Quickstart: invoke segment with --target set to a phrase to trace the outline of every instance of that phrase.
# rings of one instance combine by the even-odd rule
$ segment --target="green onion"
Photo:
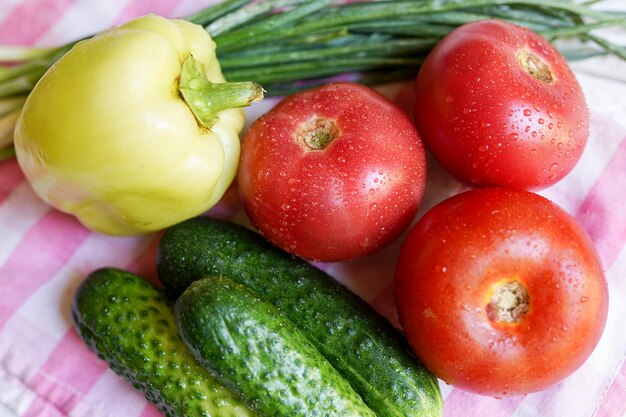
[[[577,39],[580,46],[574,49],[561,49],[567,59],[583,59],[602,54],[612,54],[626,61],[626,46],[613,44],[596,31],[609,27],[626,27],[626,13],[601,10],[595,6],[602,1],[548,0],[385,0],[346,2],[334,0],[226,0],[191,15],[187,19],[204,27],[212,35],[218,46],[217,52],[225,77],[231,81],[254,81],[263,85],[268,95],[283,95],[338,78],[374,85],[413,78],[426,55],[441,38],[462,24],[490,18],[503,19],[535,30],[559,46],[562,39]],[[57,48],[0,47],[0,61],[12,66],[0,66],[0,149],[11,139],[14,122],[27,95],[45,71],[77,42],[72,42]]]
[[[259,54],[246,54],[230,56],[226,55],[219,58],[223,69],[231,74],[238,69],[279,64],[286,64],[295,62],[316,61],[321,59],[354,57],[373,56],[410,56],[431,49],[436,42],[428,39],[391,39],[384,37],[380,40],[376,40],[366,43],[360,43],[337,46],[329,46],[306,50],[289,50],[269,51],[261,49]]]
[[[256,22],[255,18],[266,16],[275,11],[298,3],[304,0],[267,0],[250,5],[247,7],[243,7],[212,22],[205,27],[208,33],[215,37],[233,30],[244,25],[249,22]]]
[[[253,78],[258,81],[261,85],[281,82],[282,81],[292,81],[304,79],[314,70],[318,76],[326,76],[333,75],[337,73],[348,73],[354,71],[360,71],[370,69],[377,69],[389,67],[409,67],[413,69],[415,74],[422,58],[399,58],[377,57],[353,57],[346,59],[333,59],[333,67],[320,67],[318,62],[302,62],[279,65],[272,67],[249,68],[243,69],[234,69],[229,72],[229,79],[233,81],[248,80]]]
[[[8,147],[3,149],[0,149],[0,162],[15,157],[15,151],[13,146]]]

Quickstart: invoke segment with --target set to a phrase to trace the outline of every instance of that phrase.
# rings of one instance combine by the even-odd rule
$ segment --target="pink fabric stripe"
[[[60,411],[54,404],[47,401],[42,397],[37,397],[33,402],[23,417],[68,417]]]
[[[61,411],[62,415],[69,415],[71,411],[107,368],[105,361],[95,360],[94,354],[88,350],[75,331],[69,330],[57,345],[41,369],[29,382],[29,386],[42,398],[53,404]],[[33,417],[37,416],[39,405],[35,402],[23,417]],[[58,383],[62,381],[72,383]]]
[[[475,395],[459,389],[455,389],[449,393],[444,402],[444,410],[443,417],[456,417],[461,416],[468,417],[503,416],[512,415],[521,403],[525,397],[523,396],[517,396],[503,399],[499,399]]]
[[[0,295],[0,329],[25,300],[55,275],[90,233],[72,217],[61,213],[55,210],[51,210],[45,215],[27,232],[4,265],[0,266],[0,276],[3,280]]]
[[[623,400],[626,396],[626,361],[623,361],[616,377],[607,391],[594,416],[595,417],[609,417],[622,416],[626,415],[626,401]]]
[[[162,415],[158,410],[156,406],[150,403],[148,403],[144,408],[139,416],[140,417],[162,417]]]
[[[23,45],[30,45],[35,43],[63,14],[74,2],[71,0],[23,0],[0,25],[0,44]]]
[[[148,14],[156,14],[162,16],[169,17],[174,11],[181,1],[182,0],[161,0],[157,2],[145,0],[131,0],[115,21],[114,25],[118,25],[123,23],[136,17]]]
[[[157,286],[162,286],[158,280],[156,269],[156,256],[161,234],[160,233],[155,235],[151,242],[125,269],[136,274],[144,278],[148,281]]]
[[[582,223],[594,242],[606,270],[611,266],[626,243],[626,217],[623,204],[617,204],[616,200],[623,199],[626,188],[626,138],[624,138],[599,178],[581,205],[576,215],[577,219]]]
[[[24,178],[23,174],[19,167],[16,160],[13,160],[0,163],[0,203],[2,203],[13,190]]]

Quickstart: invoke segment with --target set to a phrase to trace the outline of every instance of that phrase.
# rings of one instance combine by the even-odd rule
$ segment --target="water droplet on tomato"
[[[514,113],[515,112],[511,109],[509,110],[508,110],[507,114],[508,116],[512,116]]]
[[[531,116],[532,112],[530,109],[525,109],[523,112],[524,116]]]
[[[518,138],[518,134],[516,133],[512,133],[509,135],[509,139],[513,141],[517,140]]]
[[[489,149],[489,145],[483,144],[484,145],[480,145],[478,149],[480,153],[481,152],[487,152]]]
[[[472,110],[468,108],[464,108],[463,110],[463,114],[465,115],[469,114]]]
[[[548,126],[549,129],[552,129],[554,125],[553,123],[549,123]]]
[[[542,118],[539,118],[538,121],[539,124],[544,124],[545,122],[546,121]]]
[[[580,303],[585,303],[588,299],[588,298],[584,296],[580,298]]]
[[[445,100],[447,104],[448,103],[452,103],[454,101],[454,97],[453,99],[452,95],[448,94]]]
[[[557,167],[557,165],[558,164],[554,163],[550,166],[549,170],[553,172],[556,171]]]

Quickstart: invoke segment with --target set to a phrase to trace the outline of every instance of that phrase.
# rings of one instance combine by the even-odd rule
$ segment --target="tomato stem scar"
[[[550,83],[554,81],[550,68],[548,64],[543,61],[540,57],[525,49],[519,49],[516,55],[516,58],[520,66],[528,73],[535,78],[546,83]]]
[[[524,285],[515,280],[498,284],[486,307],[487,314],[490,321],[504,323],[517,323],[521,322],[526,314],[529,310],[530,302],[530,298]]]
[[[339,130],[334,121],[328,119],[312,118],[300,126],[296,134],[296,141],[306,150],[322,150],[328,146],[339,134]]]

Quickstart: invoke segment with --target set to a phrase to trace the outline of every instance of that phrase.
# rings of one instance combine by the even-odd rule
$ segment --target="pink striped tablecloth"
[[[155,280],[155,249],[158,236],[131,238],[108,237],[88,231],[69,216],[49,208],[35,196],[15,161],[0,163],[0,416],[51,417],[61,416],[90,417],[146,417],[159,415],[155,408],[86,349],[71,326],[70,305],[75,288],[90,271],[102,266],[122,267]],[[590,234],[600,253],[610,288],[610,306],[607,327],[599,345],[584,366],[560,384],[542,392],[505,399],[495,399],[473,395],[441,383],[445,416],[482,417],[519,416],[615,417],[626,415],[626,334],[624,327],[626,309],[626,65],[613,58],[601,58],[573,64],[591,110],[591,137],[582,159],[574,171],[558,184],[541,192],[576,217]],[[186,15],[206,5],[211,0],[0,0],[0,44],[27,45],[57,45],[146,13],[175,17]],[[390,294],[390,286],[399,243],[368,259],[323,266],[336,278],[347,285],[395,323],[395,312]],[[463,187],[430,161],[427,192],[420,214],[445,198],[461,191]],[[237,203],[236,191],[230,191],[214,214],[246,221]],[[402,103],[406,95],[406,86],[392,86],[384,92]],[[269,108],[275,101],[269,100],[247,111],[250,121]]]

